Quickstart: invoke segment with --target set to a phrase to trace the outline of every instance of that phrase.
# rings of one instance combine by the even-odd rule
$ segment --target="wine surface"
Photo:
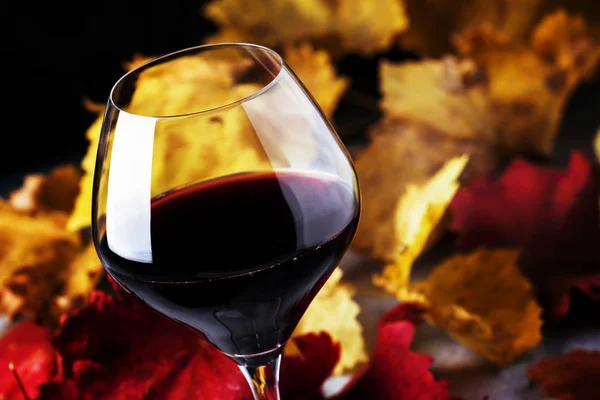
[[[224,352],[241,363],[252,363],[253,356],[273,351],[285,343],[313,298],[325,282],[350,244],[358,223],[359,205],[352,187],[331,175],[291,171],[269,171],[239,174],[212,180],[174,190],[158,196],[151,202],[151,231],[152,263],[142,263],[123,258],[110,250],[106,236],[99,242],[99,253],[110,274],[123,286],[153,308],[198,332]]]

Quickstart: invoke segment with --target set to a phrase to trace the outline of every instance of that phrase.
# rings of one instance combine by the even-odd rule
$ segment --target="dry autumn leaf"
[[[349,79],[337,76],[329,55],[325,50],[314,50],[311,45],[306,43],[296,46],[289,46],[285,48],[284,54],[284,58],[291,68],[300,78],[327,116],[331,117],[337,105],[340,98],[349,85]]]
[[[283,46],[309,40],[316,41],[340,52],[357,52],[367,55],[389,48],[399,34],[409,26],[402,0],[383,0],[376,2],[357,0],[342,0],[333,2],[326,0],[271,0],[265,1],[213,0],[204,7],[204,14],[221,28],[219,32],[208,40],[212,42],[232,42],[239,41],[256,43],[272,47]]]
[[[494,135],[489,129],[490,123],[485,101],[486,82],[473,63],[452,58],[437,61],[409,62],[396,65],[384,61],[381,65],[381,91],[385,94],[382,102],[385,118],[370,132],[371,142],[356,158],[356,167],[360,182],[363,200],[361,219],[354,245],[356,249],[388,262],[394,261],[398,247],[394,242],[392,214],[397,203],[409,184],[422,185],[430,178],[452,157],[467,154],[471,158],[463,177],[490,174],[496,167]]]
[[[100,280],[103,274],[103,267],[95,249],[94,244],[90,242],[78,252],[70,262],[60,278],[62,283],[64,281],[62,294],[58,295],[55,300],[56,304],[60,310],[65,311],[71,310],[81,306],[85,301],[88,295],[96,286]]]
[[[569,400],[577,400],[596,399],[600,398],[600,350],[573,349],[567,353],[562,355],[547,358],[535,364],[528,366],[527,371],[527,376],[530,382],[543,385],[543,394],[556,399]]]
[[[531,44],[527,46],[511,42],[491,25],[484,25],[456,37],[455,41],[460,53],[469,58],[458,60],[449,56],[443,59],[401,63],[396,65],[386,62],[381,63],[381,87],[384,118],[373,130],[369,146],[357,156],[356,165],[363,192],[363,212],[354,247],[379,259],[391,262],[395,257],[389,216],[408,183],[421,184],[450,157],[460,154],[468,154],[472,157],[464,177],[489,174],[495,170],[498,152],[535,152],[546,155],[552,150],[563,107],[576,85],[593,70],[600,56],[600,46],[592,43],[580,18],[558,12],[545,18],[532,34]]]
[[[340,342],[342,351],[340,360],[337,364],[334,373],[339,374],[345,372],[368,360],[366,353],[362,327],[357,318],[361,308],[352,298],[355,292],[353,287],[340,281],[343,275],[342,271],[338,268],[333,273],[329,279],[314,299],[294,331],[293,337],[312,332],[326,331],[335,341]],[[292,347],[286,350],[286,354],[295,349]]]
[[[446,57],[440,60],[428,60],[412,62],[394,63],[382,61],[380,65],[380,89],[383,95],[382,108],[386,117],[399,118],[411,121],[421,121],[444,133],[449,138],[488,143],[494,141],[494,131],[491,125],[491,117],[487,100],[487,78],[484,71],[480,70],[474,63],[468,60],[458,60],[452,57]]]
[[[460,55],[473,59],[485,71],[489,81],[489,103],[494,127],[498,135],[499,146],[508,153],[521,152],[532,152],[547,156],[552,152],[556,135],[565,105],[576,87],[594,71],[600,59],[600,45],[588,35],[585,22],[580,16],[570,16],[563,11],[558,11],[545,17],[536,27],[531,36],[529,44],[509,40],[507,36],[490,24],[484,24],[466,31],[454,37],[454,42]]]
[[[485,250],[481,249],[468,255],[456,255],[443,262],[434,269],[425,281],[415,283],[409,287],[400,289],[398,296],[400,300],[417,303],[427,310],[425,318],[429,322],[442,328],[457,340],[472,348],[497,365],[506,365],[516,357],[533,348],[540,342],[542,321],[540,317],[541,309],[536,302],[530,282],[521,274],[517,266],[518,252],[513,250]]]
[[[32,317],[50,324],[56,323],[62,313],[82,304],[83,300],[96,285],[102,274],[102,266],[91,243],[86,247],[79,234],[67,229],[68,206],[72,208],[78,189],[79,172],[72,166],[57,167],[49,176],[35,175],[26,177],[24,186],[10,194],[10,204],[0,200],[0,306],[0,312],[7,314],[14,318],[21,315]]]
[[[423,185],[408,184],[405,192],[396,205],[393,226],[393,233],[396,258],[393,264],[387,265],[381,274],[374,277],[374,283],[392,293],[396,293],[399,288],[404,286],[408,283],[412,266],[429,242],[432,235],[438,227],[454,195],[459,187],[458,178],[463,171],[468,161],[468,156],[460,156],[450,160],[429,180]]]
[[[485,1],[471,0],[465,0],[458,2],[451,2],[443,0],[404,0],[410,20],[410,28],[400,36],[400,43],[404,48],[415,51],[427,56],[440,56],[452,50],[450,39],[454,34],[470,28],[484,22],[491,23],[509,37],[516,39],[525,38],[530,31],[532,26],[539,18],[542,11],[541,5],[545,0],[489,0]]]
[[[75,199],[79,191],[79,182],[81,177],[81,173],[76,167],[69,165],[56,167],[47,177],[41,174],[35,174],[26,176],[22,187],[11,193],[9,200],[11,204],[16,210],[25,212],[54,211],[59,211],[70,212],[73,208]]]
[[[56,294],[54,285],[50,284],[67,266],[76,253],[79,243],[78,236],[66,230],[66,213],[39,213],[33,216],[17,211],[9,204],[2,201],[0,205],[0,281],[0,312],[16,317],[20,315],[25,315],[35,317],[39,314],[47,315],[53,311],[52,297]]]

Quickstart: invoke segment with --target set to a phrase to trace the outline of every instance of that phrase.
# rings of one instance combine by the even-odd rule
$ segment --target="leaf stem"
[[[15,366],[13,362],[10,362],[8,366],[9,369],[12,373],[18,385],[20,390],[22,393],[25,400],[30,400],[30,398],[27,393],[21,380],[16,370]]]

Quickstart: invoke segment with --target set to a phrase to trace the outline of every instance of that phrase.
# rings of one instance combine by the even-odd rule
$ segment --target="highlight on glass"
[[[256,399],[279,399],[278,378],[282,350],[309,304],[336,267],[354,237],[360,213],[360,195],[353,164],[340,139],[308,91],[275,51],[253,44],[225,43],[188,48],[150,61],[125,74],[112,89],[104,117],[95,172],[92,213],[92,232],[96,249],[108,273],[127,290],[160,313],[189,328],[237,363],[247,378]],[[168,65],[172,67],[173,79],[186,79],[186,74],[209,72],[215,77],[193,96],[197,101],[181,101],[177,96],[169,99],[153,77]],[[153,109],[150,98],[163,106]]]

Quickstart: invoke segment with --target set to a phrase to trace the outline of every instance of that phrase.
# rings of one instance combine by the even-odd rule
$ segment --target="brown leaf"
[[[400,36],[400,43],[404,48],[415,51],[428,56],[440,56],[453,50],[450,41],[452,35],[478,25],[485,22],[493,24],[496,28],[512,39],[522,39],[528,35],[533,25],[539,18],[542,12],[544,0],[464,0],[459,2],[442,0],[405,0],[407,13],[410,17],[410,28]]]
[[[576,87],[595,69],[600,59],[600,45],[594,42],[588,34],[583,19],[579,16],[570,16],[563,11],[558,11],[545,17],[536,27],[532,34],[529,44],[509,40],[506,35],[490,24],[484,24],[465,31],[453,38],[458,51],[461,55],[471,58],[486,71],[489,81],[489,100],[492,113],[493,125],[497,133],[500,146],[508,153],[521,152],[533,152],[546,156],[550,155],[554,147],[554,142],[565,105]]]
[[[79,181],[81,177],[81,173],[76,167],[69,165],[65,165],[54,168],[48,177],[41,174],[28,175],[25,179],[22,187],[11,193],[9,200],[12,206],[17,210],[26,212],[51,211],[57,211],[70,212],[73,208],[76,197],[79,191]]]
[[[283,46],[309,40],[326,44],[330,49],[343,52],[357,52],[367,55],[389,48],[393,43],[397,35],[409,26],[402,0],[383,0],[376,2],[357,0],[341,0],[333,2],[328,0],[269,0],[258,3],[254,1],[226,0],[213,0],[204,7],[204,14],[221,28],[219,32],[208,40],[212,42],[226,42],[239,41],[256,43],[272,47]]]
[[[0,200],[0,312],[14,316],[25,315],[34,317],[45,316],[52,313],[52,298],[60,288],[60,282],[55,281],[56,275],[62,272],[76,253],[79,245],[79,236],[66,230],[66,214],[60,212],[31,215],[17,211],[10,205]]]
[[[354,247],[375,257],[390,262],[394,261],[397,255],[398,245],[395,241],[393,215],[395,207],[409,184],[422,185],[430,178],[452,157],[466,154],[471,158],[463,177],[467,178],[476,175],[488,174],[496,168],[495,146],[485,99],[486,79],[471,62],[447,58],[440,61],[408,62],[396,65],[384,61],[381,65],[381,91],[385,94],[382,102],[385,118],[370,131],[371,142],[356,158],[356,167],[360,182],[363,201],[360,225],[354,243]]]
[[[91,241],[88,245],[78,251],[60,277],[61,281],[64,282],[62,292],[55,298],[55,306],[59,309],[59,313],[62,314],[82,306],[89,293],[95,288],[104,274],[104,269],[95,249],[94,245]]]
[[[528,366],[527,371],[527,376],[530,382],[542,385],[544,395],[563,400],[583,400],[600,398],[600,350],[595,350],[573,349],[567,353],[559,356],[551,357],[545,359],[535,364]]]
[[[61,314],[81,305],[89,292],[95,287],[102,275],[103,269],[92,243],[86,244],[78,232],[67,229],[68,212],[72,210],[75,196],[79,190],[80,171],[71,166],[56,167],[49,176],[38,174],[24,178],[24,186],[10,194],[10,203],[0,199],[0,312],[15,318],[22,315],[34,318],[51,325],[57,323]]]
[[[520,272],[516,264],[519,252],[511,250],[479,250],[467,255],[456,255],[443,262],[434,269],[425,281],[418,282],[407,288],[401,288],[397,294],[399,300],[417,303],[427,310],[425,317],[427,321],[444,329],[454,338],[472,348],[491,361],[499,365],[508,364],[516,357],[536,346],[541,340],[541,309],[535,301],[531,284]]]

